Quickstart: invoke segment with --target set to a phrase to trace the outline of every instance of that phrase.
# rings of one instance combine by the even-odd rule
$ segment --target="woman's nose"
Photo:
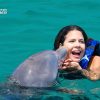
[[[75,47],[80,47],[80,43],[78,41],[76,42],[75,43]]]

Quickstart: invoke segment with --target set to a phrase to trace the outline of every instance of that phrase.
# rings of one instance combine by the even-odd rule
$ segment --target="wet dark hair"
[[[76,25],[68,25],[70,26],[66,26],[60,30],[55,39],[54,44],[54,50],[58,49],[61,43],[62,44],[63,44],[65,40],[65,35],[67,35],[69,31],[76,30],[80,31],[81,32],[82,32],[84,38],[85,44],[87,41],[88,37],[84,30],[80,27]]]

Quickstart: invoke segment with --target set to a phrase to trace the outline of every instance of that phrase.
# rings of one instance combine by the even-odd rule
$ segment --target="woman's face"
[[[81,32],[77,30],[71,30],[73,31],[69,31],[67,35],[65,36],[65,40],[63,44],[63,45],[67,50],[67,59],[71,59],[76,62],[79,62],[82,57],[83,57],[85,49],[85,45],[84,38]]]

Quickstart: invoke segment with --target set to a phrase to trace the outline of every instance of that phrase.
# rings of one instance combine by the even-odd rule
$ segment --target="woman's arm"
[[[80,63],[74,62],[70,59],[65,60],[63,63],[63,64],[60,69],[62,70],[71,71],[76,70],[80,70],[82,74],[83,75],[87,78],[91,80],[99,80],[100,78],[100,56],[94,56],[90,59],[92,60],[90,61],[88,66],[87,69],[82,69],[80,65],[78,64]]]
[[[91,59],[91,60],[88,66],[87,70],[82,69],[82,74],[91,80],[99,80],[100,78],[100,56],[93,56]]]
[[[93,56],[88,66],[88,69],[86,70],[90,70],[93,71],[98,74],[100,74],[100,56]]]

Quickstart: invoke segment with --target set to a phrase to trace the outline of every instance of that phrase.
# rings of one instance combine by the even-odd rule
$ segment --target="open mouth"
[[[72,54],[75,56],[79,57],[81,53],[81,51],[72,51]]]

